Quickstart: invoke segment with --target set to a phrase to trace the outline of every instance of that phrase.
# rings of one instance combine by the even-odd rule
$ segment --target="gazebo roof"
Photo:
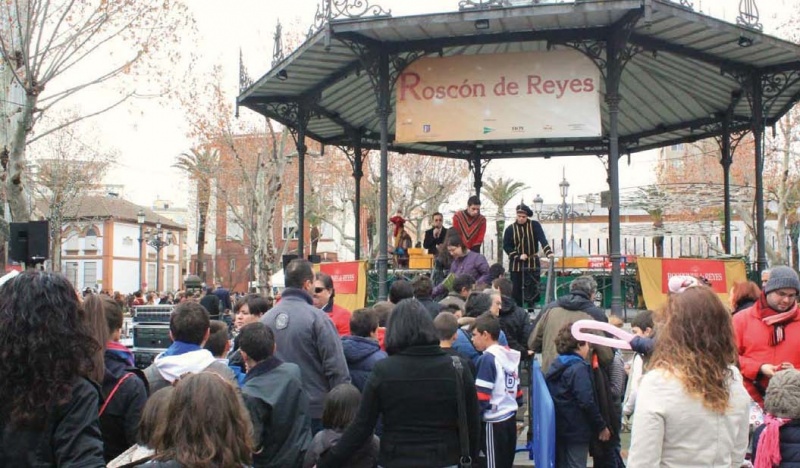
[[[525,5],[403,17],[380,16],[330,21],[269,72],[242,91],[237,103],[297,129],[298,114],[287,109],[286,103],[305,102],[312,113],[305,134],[325,144],[351,145],[354,132],[361,134],[364,148],[378,149],[380,132],[377,100],[370,77],[353,44],[384,47],[401,60],[390,60],[390,75],[403,60],[411,60],[423,53],[448,56],[568,49],[567,43],[603,41],[611,30],[638,16],[627,42],[631,56],[621,76],[619,126],[621,151],[634,152],[721,135],[723,116],[730,115],[732,131],[749,130],[751,111],[745,85],[755,71],[763,75],[765,124],[772,125],[800,99],[800,46],[713,18],[665,0],[618,0],[614,1]],[[608,153],[605,137],[413,143],[394,143],[395,96],[392,92],[389,122],[391,151],[415,153],[468,159],[477,147],[483,159]],[[608,133],[609,121],[607,104],[601,99],[603,135]],[[488,20],[488,29],[476,29],[476,20]],[[604,61],[603,51],[595,59]]]

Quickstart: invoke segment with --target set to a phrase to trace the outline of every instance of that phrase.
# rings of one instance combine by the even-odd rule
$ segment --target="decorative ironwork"
[[[756,30],[761,31],[763,30],[763,25],[760,21],[759,11],[755,0],[740,0],[739,7],[739,15],[737,18],[737,25]]]
[[[773,106],[779,97],[781,97],[786,90],[797,85],[800,80],[800,71],[796,70],[761,75],[763,107],[765,113],[770,113]]]
[[[253,83],[253,81],[248,74],[243,62],[243,55],[240,47],[239,62],[239,87],[240,93],[251,86]]]
[[[619,66],[619,73],[623,70],[629,61],[637,55],[645,50],[644,47],[637,44],[632,44],[628,40],[641,15],[636,13],[621,20],[619,32],[609,40],[617,41],[616,53]],[[584,39],[586,40],[568,41],[563,44],[582,53],[595,63],[606,81],[608,81],[608,59],[607,55],[608,45],[608,40],[602,39]],[[552,46],[548,43],[548,50]]]
[[[693,2],[690,0],[679,0],[680,5],[684,7],[689,9],[693,9],[694,7]]]
[[[282,43],[282,26],[279,20],[276,26],[276,29],[274,35],[274,43],[272,63],[273,67],[285,59]]]
[[[307,37],[311,36],[322,29],[325,25],[336,19],[358,19],[366,16],[379,17],[386,17],[391,16],[391,10],[385,9],[379,5],[372,3],[372,0],[320,0],[315,13],[314,20],[308,31]]]
[[[479,10],[483,10],[493,8],[504,8],[512,6],[509,0],[460,0],[458,5],[459,7],[459,11]]]

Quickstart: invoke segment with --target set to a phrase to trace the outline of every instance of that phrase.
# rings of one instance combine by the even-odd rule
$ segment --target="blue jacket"
[[[792,420],[780,428],[780,438],[781,468],[800,468],[800,420]],[[752,459],[755,459],[758,447],[760,436],[764,428],[763,424],[757,428],[753,437],[753,444]]]
[[[462,355],[468,358],[477,366],[477,362],[482,353],[477,350],[472,343],[469,332],[463,329],[459,329],[457,333],[457,338],[452,344],[452,348]],[[505,333],[501,331],[498,343],[503,346],[508,346],[508,342],[506,338]]]
[[[556,433],[557,443],[587,443],[596,439],[599,434],[606,426],[594,393],[591,366],[582,358],[576,354],[560,355],[552,364],[546,375],[546,383],[554,403],[556,416]]]
[[[357,336],[344,336],[342,339],[342,346],[350,375],[351,383],[355,386],[363,393],[366,382],[370,375],[375,364],[382,359],[386,358],[387,354],[381,350],[377,341],[368,338]]]

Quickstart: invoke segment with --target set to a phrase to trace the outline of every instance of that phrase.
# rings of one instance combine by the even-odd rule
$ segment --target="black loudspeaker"
[[[10,228],[10,246],[9,257],[16,262],[31,264],[40,263],[49,258],[49,221],[35,221],[37,222],[17,223],[11,223]]]
[[[285,271],[287,267],[290,262],[295,259],[299,256],[295,254],[287,254],[282,256],[282,266]]]
[[[28,223],[17,223],[11,222],[10,227],[9,254],[10,259],[20,263],[24,263],[28,261]]]
[[[321,263],[321,256],[319,255],[309,255],[308,257],[308,261],[314,264],[318,264]]]
[[[36,221],[28,223],[28,257],[35,263],[39,263],[49,258],[49,221]]]

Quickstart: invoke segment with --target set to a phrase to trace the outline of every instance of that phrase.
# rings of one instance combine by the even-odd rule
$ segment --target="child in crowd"
[[[373,368],[377,362],[387,357],[386,353],[381,350],[377,339],[378,317],[371,308],[362,308],[353,312],[349,320],[350,335],[342,337],[342,346],[352,383],[361,392],[364,388]]]
[[[623,405],[623,416],[630,417],[633,413],[635,409],[635,403],[638,390],[639,384],[643,375],[644,363],[644,357],[641,353],[636,353],[633,358],[630,370],[630,374],[627,387],[625,393],[625,397]],[[631,323],[631,331],[639,337],[650,338],[653,333],[654,324],[652,311],[648,310],[638,313]]]
[[[358,411],[361,399],[361,395],[357,388],[350,384],[340,384],[333,388],[326,397],[322,418],[322,422],[324,429],[315,435],[304,458],[303,467],[308,468],[315,466],[321,456],[337,443],[346,429],[353,421]],[[380,443],[379,438],[373,435],[370,441],[352,454],[344,466],[355,468],[371,468],[377,465]]]
[[[772,378],[766,391],[765,402],[766,417],[765,423],[757,428],[754,434],[753,458],[755,468],[790,467],[800,466],[800,371],[793,369],[778,371]]]
[[[136,466],[149,460],[154,454],[153,447],[156,433],[162,430],[161,425],[166,424],[167,420],[163,416],[167,410],[174,387],[165,387],[151,395],[144,407],[139,424],[137,435],[137,443],[124,452],[108,464],[108,468],[126,468]]]
[[[513,464],[516,446],[516,413],[521,403],[522,393],[519,384],[518,368],[520,361],[520,352],[498,344],[501,332],[499,319],[491,314],[483,314],[476,319],[472,330],[473,344],[478,351],[483,353],[477,361],[476,387],[483,423],[483,435],[481,442],[481,449],[486,458],[486,467],[511,468]]]
[[[589,353],[589,344],[584,341],[578,341],[573,337],[570,322],[560,330],[555,340],[556,348],[559,355],[553,362],[546,374],[546,382],[555,406],[556,420],[556,468],[586,468],[590,442],[596,438],[602,441],[609,441],[611,433],[604,420],[595,396],[592,383],[592,370],[586,359]]]
[[[384,341],[386,332],[386,326],[394,306],[394,304],[388,301],[379,301],[373,305],[372,309],[378,318],[378,328],[376,333],[376,337],[380,346],[381,350],[385,351],[386,350]]]
[[[434,320],[434,323],[440,343],[440,347],[446,354],[461,358],[462,366],[470,369],[473,379],[477,371],[475,364],[471,359],[455,350],[452,346],[459,332],[458,320],[454,314],[450,312],[440,312]]]
[[[210,351],[216,360],[228,366],[234,374],[237,383],[240,388],[244,384],[245,376],[244,369],[240,366],[230,364],[229,360],[224,356],[227,356],[231,346],[229,331],[226,323],[219,320],[210,320],[209,336],[204,346],[206,350]]]

